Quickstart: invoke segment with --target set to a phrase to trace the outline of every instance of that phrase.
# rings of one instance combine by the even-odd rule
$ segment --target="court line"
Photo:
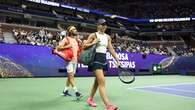
[[[155,87],[156,88],[158,88],[170,90],[182,92],[186,92],[193,93],[195,94],[195,91],[187,90],[176,89],[165,87],[157,87],[159,86]],[[171,86],[170,85],[170,87],[171,87]],[[138,87],[138,89],[139,89],[139,88]]]
[[[181,83],[167,84],[160,84],[156,85],[144,86],[131,87],[127,88],[130,89],[131,91],[131,89],[144,88],[149,87],[153,87],[166,86],[171,86],[184,85],[195,84],[195,82],[190,82],[188,83]]]
[[[145,92],[157,94],[166,95],[175,96],[184,98],[193,99],[194,101],[195,98],[186,96],[179,95],[166,93],[165,92],[153,91],[140,89],[132,89],[132,90],[140,92]]]
[[[195,84],[194,82],[190,83],[183,83],[169,84],[163,84],[148,86],[142,86],[138,87],[128,88],[130,90],[138,91],[143,92],[147,92],[159,94],[164,94],[174,96],[185,98],[195,99],[195,98],[186,96],[179,95],[167,93],[158,91],[144,90],[144,88],[154,87],[155,88],[162,88],[163,90],[163,87],[158,87],[161,86],[171,86],[184,85]],[[185,92],[187,92],[186,90]],[[194,94],[194,91],[193,92]]]

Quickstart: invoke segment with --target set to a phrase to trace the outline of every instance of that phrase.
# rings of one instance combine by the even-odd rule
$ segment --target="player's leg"
[[[70,64],[69,62],[67,66],[66,65],[67,73],[67,79],[65,81],[65,87],[63,91],[63,95],[66,96],[71,96],[71,94],[69,92],[70,84],[70,80],[68,76],[69,76],[69,72],[68,74],[69,70],[70,66],[69,68]]]
[[[109,102],[108,98],[106,94],[105,83],[105,78],[103,72],[103,70],[101,69],[96,69],[95,71],[95,75],[98,83],[99,91],[101,97],[105,105],[108,105],[109,103]]]
[[[72,63],[69,62],[67,66],[66,65],[67,73],[67,79],[65,83],[67,83],[64,85],[66,85],[63,92],[64,96],[71,96],[70,92],[69,94],[69,90],[70,84],[73,88],[75,84],[73,78],[74,77],[73,74],[74,76],[73,71]]]
[[[76,72],[77,67],[77,63],[72,63],[71,67],[72,65],[71,69],[72,67],[72,71],[69,73],[71,73],[69,77],[69,81],[72,86],[75,93],[75,95],[77,98],[78,99],[82,98],[84,96],[80,93],[82,92],[79,92],[76,86],[76,82],[74,76]]]
[[[106,107],[106,110],[117,110],[117,107],[113,105],[110,103],[106,94],[105,84],[105,80],[104,73],[102,69],[97,69],[96,71],[95,69],[95,74],[97,79],[99,90],[100,95]]]
[[[69,88],[70,88],[70,81],[69,78],[66,79],[65,83],[67,83],[65,84],[66,85],[63,91],[64,96],[71,96],[71,94],[69,93]],[[68,77],[68,76],[67,76]]]
[[[94,83],[91,90],[90,96],[87,100],[87,102],[86,100],[87,104],[93,107],[96,107],[98,105],[94,102],[93,98],[97,90],[98,86],[97,78],[95,78]]]
[[[94,83],[91,90],[90,97],[91,98],[93,98],[97,90],[98,86],[97,78],[95,78]]]

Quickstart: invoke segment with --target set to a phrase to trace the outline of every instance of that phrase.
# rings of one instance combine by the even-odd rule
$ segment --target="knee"
[[[68,74],[68,78],[73,79],[74,77],[74,75],[72,74]]]
[[[101,86],[105,86],[105,79],[103,78],[99,79],[98,80],[98,85]]]

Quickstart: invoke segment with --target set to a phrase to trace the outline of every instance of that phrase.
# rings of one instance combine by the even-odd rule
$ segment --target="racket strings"
[[[134,73],[127,69],[123,68],[119,68],[118,71],[118,73],[120,81],[121,81],[126,84],[130,84],[130,83],[134,82],[135,78]]]
[[[120,75],[123,80],[128,81],[133,79],[133,77],[128,73],[130,72],[126,72],[125,71],[121,72],[121,75]]]

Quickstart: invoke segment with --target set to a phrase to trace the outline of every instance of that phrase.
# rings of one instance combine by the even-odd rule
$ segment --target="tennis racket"
[[[158,64],[161,64],[162,68],[162,69],[166,69],[167,68],[171,65],[176,61],[176,56],[174,56],[166,58],[159,62],[161,63]]]
[[[118,76],[121,82],[126,83],[124,84],[129,84],[135,81],[135,77],[134,73],[129,70],[130,69],[123,68],[120,66],[118,66]]]

